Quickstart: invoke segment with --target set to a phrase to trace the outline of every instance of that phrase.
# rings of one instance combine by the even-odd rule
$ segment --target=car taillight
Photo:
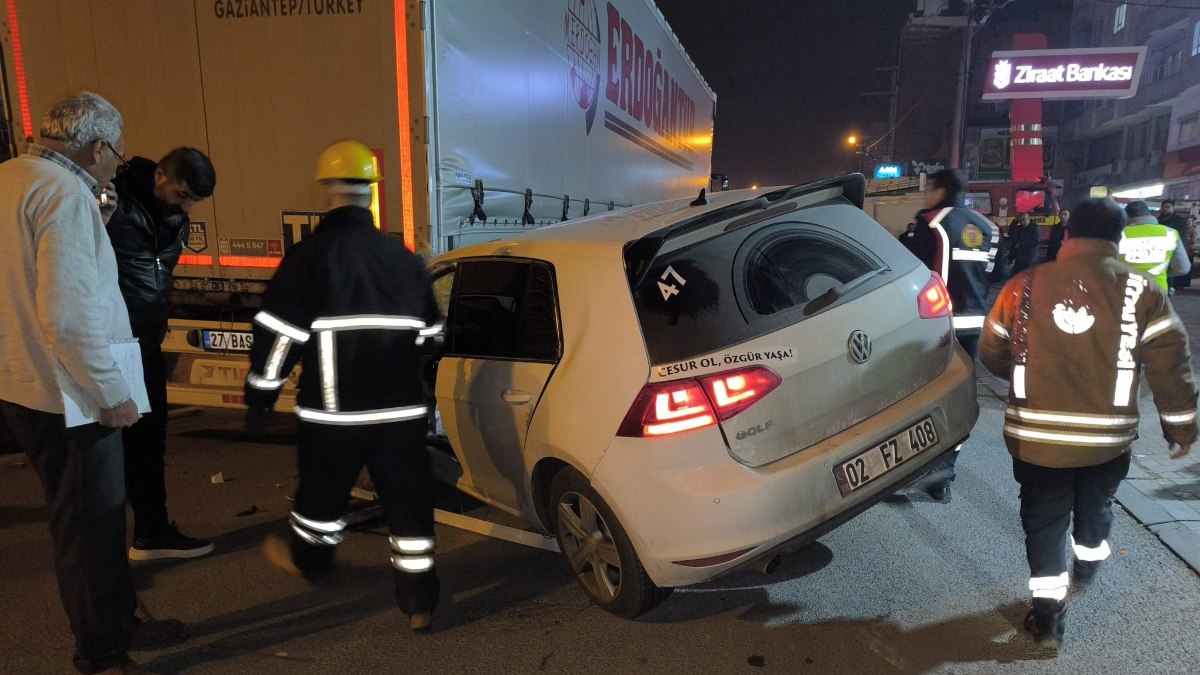
[[[716,424],[715,414],[699,383],[692,379],[655,383],[645,385],[627,414],[617,435],[635,437],[662,436]]]
[[[729,419],[763,398],[768,393],[778,387],[782,378],[766,367],[754,366],[700,378],[721,420]]]
[[[927,319],[946,317],[951,314],[952,305],[947,288],[938,273],[933,272],[930,280],[921,291],[918,300],[918,307],[920,318]]]
[[[710,426],[736,415],[761,399],[780,384],[781,378],[767,367],[755,366],[706,376],[699,379],[689,379],[647,384],[638,395],[619,428],[618,436],[645,437],[663,436]]]

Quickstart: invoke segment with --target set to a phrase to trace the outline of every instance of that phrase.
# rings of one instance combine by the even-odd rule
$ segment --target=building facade
[[[1056,172],[1065,179],[1067,200],[1071,202],[1087,197],[1092,187],[1104,186],[1113,194],[1130,198],[1192,200],[1200,199],[1200,9],[1095,2],[1076,0],[1071,21],[1070,47],[1148,47],[1137,94],[1129,98],[1066,102],[1058,137]]]

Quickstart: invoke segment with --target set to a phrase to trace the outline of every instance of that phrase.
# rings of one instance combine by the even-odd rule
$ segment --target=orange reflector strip
[[[19,105],[22,122],[25,133],[25,140],[30,143],[33,139],[33,132],[32,119],[28,99],[21,41],[16,9],[16,0],[7,0],[7,11],[10,28],[14,67],[17,82]]]
[[[219,256],[218,261],[221,266],[228,267],[257,268],[277,268],[282,260],[282,258],[276,257],[232,256]]]
[[[184,254],[179,257],[178,264],[182,265],[211,266],[213,263],[213,257],[210,255],[206,255]]]
[[[411,251],[415,251],[415,240],[412,173],[412,152],[408,71],[406,5],[406,0],[394,0],[394,16],[397,104],[399,140],[402,230],[404,244]]]

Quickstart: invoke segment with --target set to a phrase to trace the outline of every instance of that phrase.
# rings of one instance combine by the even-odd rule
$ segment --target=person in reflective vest
[[[952,301],[953,325],[956,339],[974,360],[981,328],[988,309],[989,278],[994,266],[999,243],[999,229],[981,215],[965,206],[963,182],[953,170],[944,170],[936,173],[930,178],[925,198],[927,208],[918,213],[917,224],[911,249],[916,256],[945,281]],[[938,502],[948,503],[951,497],[950,484],[954,480],[957,455],[955,451],[933,469],[925,486],[926,492]]]
[[[1191,268],[1191,261],[1185,245],[1176,230],[1168,225],[1158,223],[1150,213],[1146,202],[1138,200],[1130,202],[1125,209],[1128,220],[1119,243],[1119,252],[1121,260],[1131,267],[1146,273],[1170,294],[1174,294],[1174,288],[1169,287],[1169,279],[1188,274]]]
[[[1130,466],[1130,445],[1139,433],[1139,373],[1143,372],[1154,396],[1163,433],[1174,460],[1186,456],[1197,437],[1197,391],[1193,381],[1188,335],[1162,287],[1142,272],[1129,269],[1118,258],[1118,245],[1126,215],[1112,199],[1090,199],[1073,210],[1068,236],[1056,260],[1018,274],[1004,286],[986,321],[980,344],[980,360],[992,373],[1011,381],[1003,435],[1013,461],[1013,474],[1020,486],[1020,511],[1030,572],[1031,608],[1024,623],[1041,645],[1057,648],[1064,636],[1068,587],[1088,584],[1110,552],[1111,500]],[[1069,526],[1074,562],[1069,575],[1066,548]]]
[[[254,336],[245,388],[248,433],[262,435],[266,419],[295,364],[302,366],[297,395],[299,482],[290,519],[290,542],[271,536],[263,547],[269,562],[294,575],[314,579],[331,572],[334,547],[342,541],[348,495],[365,465],[376,487],[387,517],[396,599],[414,631],[429,629],[440,590],[434,563],[433,479],[425,444],[427,412],[421,372],[423,343],[442,329],[426,269],[418,257],[377,229],[369,207],[379,174],[373,152],[359,141],[342,141],[327,147],[318,160],[317,177],[330,208],[314,231],[290,248],[274,276],[254,321]]]

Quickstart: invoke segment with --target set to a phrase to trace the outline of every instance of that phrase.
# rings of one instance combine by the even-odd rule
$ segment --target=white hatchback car
[[[576,578],[597,605],[629,618],[658,605],[674,587],[699,583],[804,546],[920,476],[939,455],[957,450],[978,417],[973,364],[953,338],[948,295],[943,283],[862,210],[864,181],[856,175],[784,189],[722,192],[701,203],[679,200],[612,212],[537,230],[509,239],[457,249],[434,260],[429,270],[446,318],[444,353],[433,370],[440,425],[431,447],[443,449],[436,463],[460,489],[555,535]]]

